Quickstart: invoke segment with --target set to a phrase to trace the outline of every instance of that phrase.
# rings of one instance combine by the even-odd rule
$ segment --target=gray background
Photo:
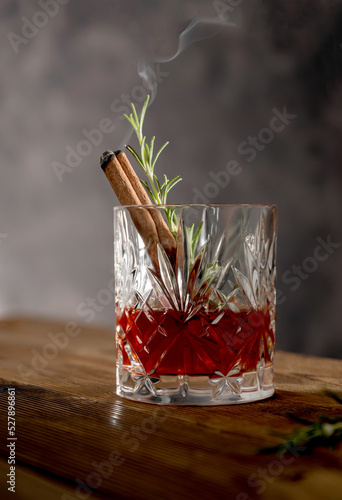
[[[83,321],[78,311],[87,298],[95,298],[93,324],[114,324],[114,304],[100,305],[96,298],[100,291],[107,289],[112,275],[112,206],[118,202],[99,167],[99,158],[104,149],[121,147],[128,141],[136,145],[118,111],[121,101],[138,95],[142,84],[138,71],[144,64],[168,74],[162,76],[147,116],[146,135],[156,134],[159,145],[170,139],[170,144],[159,163],[159,170],[171,176],[180,173],[184,179],[170,195],[169,202],[194,202],[194,188],[209,192],[210,172],[223,171],[229,160],[236,159],[243,169],[225,188],[217,189],[210,202],[277,203],[279,212],[278,259],[278,286],[285,297],[278,306],[278,348],[302,352],[340,357],[341,353],[342,247],[338,248],[292,291],[282,274],[312,255],[320,238],[342,244],[341,202],[342,120],[342,5],[336,1],[272,1],[226,0],[227,12],[214,10],[220,3],[203,1],[139,1],[71,0],[65,5],[56,5],[59,12],[45,20],[37,14],[48,1],[2,0],[0,6],[1,39],[0,230],[0,316],[25,315]],[[275,107],[281,111],[284,107],[297,116],[250,162],[238,152],[239,144],[269,125]],[[60,182],[52,166],[56,162],[66,164],[67,147],[75,149],[85,138],[82,131],[97,128],[104,117],[113,121],[116,130],[108,134],[69,172],[64,173]],[[34,32],[25,32],[26,19],[44,24]],[[18,45],[13,42],[13,34],[22,36]],[[201,21],[189,30],[189,23]]]

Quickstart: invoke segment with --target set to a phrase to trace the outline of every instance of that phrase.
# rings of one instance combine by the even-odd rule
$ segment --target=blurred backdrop
[[[147,91],[153,96],[146,123],[147,136],[156,135],[157,144],[171,141],[159,163],[159,172],[165,171],[169,177],[180,173],[184,180],[170,193],[169,202],[216,202],[277,203],[279,212],[278,253],[278,348],[340,358],[342,351],[341,319],[342,293],[342,171],[342,2],[331,0],[202,0],[143,0],[2,0],[0,6],[1,37],[0,230],[0,316],[20,315],[85,321],[89,316],[81,315],[85,307],[93,309],[93,324],[114,325],[114,310],[111,290],[113,244],[112,207],[118,202],[99,166],[99,158],[104,149],[117,149],[129,142],[136,146],[127,123],[120,117],[131,100],[140,108]],[[230,160],[237,160],[240,169],[232,175],[227,170]]]

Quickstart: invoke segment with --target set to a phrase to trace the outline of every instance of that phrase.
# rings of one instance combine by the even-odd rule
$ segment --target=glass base
[[[262,400],[270,397],[274,394],[273,375],[273,364],[266,365],[263,361],[259,363],[256,371],[251,371],[235,376],[226,376],[219,374],[217,378],[211,379],[206,376],[187,376],[183,375],[173,376],[163,376],[159,378],[135,373],[118,363],[117,370],[117,394],[122,397],[136,401],[154,404],[167,405],[222,405],[239,404]]]

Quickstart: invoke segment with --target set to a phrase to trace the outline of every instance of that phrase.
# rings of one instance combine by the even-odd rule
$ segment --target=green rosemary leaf
[[[168,181],[167,184],[167,188],[169,192],[176,184],[182,180],[182,178],[178,175]]]
[[[137,132],[138,131],[140,131],[139,120],[136,110],[135,106],[132,102],[131,105],[131,107],[133,112],[134,120]],[[133,117],[132,118],[133,120]]]
[[[192,248],[193,252],[195,252],[199,239],[200,235],[203,225],[203,220],[200,225],[198,227],[193,237],[192,242]]]
[[[169,180],[169,182],[173,182],[178,179],[178,180],[182,180],[181,179],[179,175],[177,175],[175,176]]]
[[[161,187],[158,179],[156,175],[154,174],[153,173],[153,177],[158,187],[158,190],[161,191]]]
[[[169,143],[169,141],[167,141],[160,149],[156,155],[156,156],[152,164],[152,170],[154,169],[156,161],[157,161],[161,153]]]
[[[186,240],[188,243],[192,242],[193,233],[194,227],[194,223],[190,226],[185,226],[184,228],[186,235]]]
[[[282,452],[290,448],[294,448],[305,454],[311,453],[316,447],[323,446],[332,449],[336,448],[342,441],[342,416],[329,416],[321,414],[315,422],[301,417],[290,414],[289,417],[304,425],[306,427],[297,429],[290,435],[284,436],[281,444],[271,447],[261,449],[259,452],[266,453]],[[331,391],[324,391],[326,395],[331,397],[342,405],[342,398]]]
[[[145,142],[144,146],[146,157],[146,159],[147,163],[150,163],[150,152],[149,145]]]
[[[145,167],[143,162],[138,154],[131,146],[127,145],[126,147],[131,153],[135,158],[145,172]]]
[[[163,192],[164,192],[165,187],[167,184],[168,180],[166,175],[164,173],[164,180],[163,184],[160,187],[160,191]]]
[[[196,259],[196,257],[194,254],[193,249],[193,245],[192,243],[193,239],[194,223],[190,226],[184,226],[185,235],[185,239],[187,246],[187,251],[189,262],[189,270],[191,270],[193,266]]]
[[[141,158],[144,164],[146,169],[147,169],[148,165],[148,161],[147,163],[146,158],[145,143],[146,137],[142,137],[142,139],[140,145],[140,150]]]
[[[140,124],[138,119],[137,118],[137,123],[139,123],[139,131],[141,138],[142,136],[142,130],[145,117],[146,112],[148,105],[149,100],[149,96],[148,94],[144,102],[142,110],[140,120]]]
[[[175,238],[176,238],[178,229],[179,221],[179,217],[178,217],[174,208],[167,208],[163,211],[165,211],[168,221],[171,233],[172,233]]]
[[[131,115],[128,115],[124,113],[123,115],[124,119],[125,117],[127,121],[133,125],[131,118]]]
[[[135,131],[136,131],[136,125],[133,118],[132,114],[131,113],[128,117],[128,115],[125,114],[123,115],[132,126]]]
[[[143,184],[143,185],[152,199],[154,199],[154,196],[147,182],[142,180],[139,181]]]
[[[155,136],[153,136],[150,142],[150,159],[152,159],[153,155],[154,144],[155,140]]]

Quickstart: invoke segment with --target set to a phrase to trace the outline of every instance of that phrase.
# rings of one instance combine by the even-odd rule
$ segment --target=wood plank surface
[[[244,405],[201,407],[163,407],[124,400],[115,395],[115,357],[114,334],[111,330],[23,318],[0,322],[0,382],[1,386],[0,419],[1,438],[0,487],[1,498],[63,500],[95,498],[135,499],[139,500],[220,499],[338,500],[342,500],[342,450],[317,449],[312,456],[300,456],[291,451],[282,457],[257,453],[259,448],[279,443],[280,439],[274,432],[291,433],[296,426],[286,415],[289,410],[313,419],[322,413],[341,414],[341,406],[322,393],[324,388],[342,392],[342,361],[278,352],[276,356],[276,395],[269,400]],[[10,385],[16,389],[16,432],[17,486],[15,494],[9,493],[6,486],[7,462],[7,390]],[[59,340],[60,347],[51,348],[52,338]]]

